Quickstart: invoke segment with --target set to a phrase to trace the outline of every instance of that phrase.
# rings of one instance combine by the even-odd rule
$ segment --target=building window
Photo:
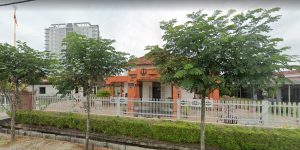
[[[46,87],[39,87],[39,94],[46,94]]]

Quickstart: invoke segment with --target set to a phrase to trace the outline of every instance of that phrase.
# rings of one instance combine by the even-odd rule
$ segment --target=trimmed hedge
[[[91,132],[98,133],[102,133],[108,135],[112,135],[126,136],[135,138],[152,139],[177,143],[198,143],[199,139],[199,125],[195,123],[176,121],[153,120],[105,116],[91,116]],[[228,126],[207,124],[206,129],[206,143],[208,146],[215,147],[226,150],[296,150],[300,149],[300,129],[267,129],[250,127]],[[65,128],[76,129],[84,132],[86,119],[84,115],[69,113],[60,113],[37,111],[19,111],[16,115],[16,122],[20,124],[24,124],[44,126],[51,126],[63,129]]]

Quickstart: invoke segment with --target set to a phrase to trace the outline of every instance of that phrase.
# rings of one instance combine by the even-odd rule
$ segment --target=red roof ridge
[[[136,63],[136,65],[151,65],[154,63],[152,61],[146,58],[144,57],[146,56],[141,56],[143,57],[137,58]]]

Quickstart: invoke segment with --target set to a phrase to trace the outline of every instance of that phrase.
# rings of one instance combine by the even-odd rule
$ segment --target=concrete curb
[[[138,140],[132,141],[127,139],[126,142],[122,141],[122,142],[118,141],[118,139],[112,140],[98,140],[102,138],[92,138],[96,136],[95,135],[91,135],[90,141],[90,145],[109,148],[115,150],[147,150],[164,149],[185,150],[195,150],[198,148],[185,147],[176,145],[172,145],[168,143],[165,144],[161,143],[155,143],[139,141]],[[42,132],[41,130],[37,131],[32,128],[30,128],[30,129],[26,127],[22,128],[18,127],[16,130],[16,134],[18,135],[27,136],[38,137],[42,138],[58,140],[71,142],[74,143],[84,144],[85,140],[84,136],[73,133],[64,132],[64,133],[57,131],[55,131],[59,133],[52,133]],[[9,134],[11,129],[7,128],[2,128],[4,127],[0,128],[0,132],[3,133]],[[150,145],[153,147],[148,147]]]

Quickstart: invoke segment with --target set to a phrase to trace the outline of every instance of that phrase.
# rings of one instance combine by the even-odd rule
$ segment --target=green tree
[[[61,66],[61,70],[58,74],[54,82],[56,86],[60,93],[65,94],[69,94],[73,90],[82,87],[87,103],[86,108],[87,114],[86,131],[86,135],[85,148],[88,149],[89,136],[90,124],[90,95],[94,86],[100,81],[104,81],[107,77],[119,74],[124,71],[125,67],[127,66],[127,62],[126,53],[116,51],[112,44],[115,40],[105,39],[100,37],[99,39],[92,39],[85,36],[74,33],[70,33],[64,40],[63,44],[66,48],[62,52],[60,62]]]
[[[229,10],[226,14],[217,9],[211,16],[200,11],[187,15],[188,21],[182,24],[176,23],[176,19],[161,22],[161,28],[164,32],[162,38],[165,42],[162,47],[157,46],[148,46],[146,49],[151,51],[146,55],[151,58],[156,66],[161,75],[161,80],[165,82],[169,82],[173,83],[202,96],[201,105],[200,141],[201,150],[205,149],[205,97],[216,88],[229,89],[236,87],[243,87],[249,85],[259,88],[263,88],[271,84],[278,83],[283,77],[276,73],[282,71],[282,69],[292,69],[294,66],[289,65],[295,58],[284,54],[281,54],[290,47],[285,47],[279,48],[278,43],[283,40],[280,38],[273,38],[268,34],[271,30],[270,23],[278,21],[281,15],[275,15],[279,8],[271,9],[257,9],[239,13],[233,10]]]
[[[49,74],[52,69],[51,66],[55,59],[52,55],[47,52],[42,52],[35,50],[31,48],[25,43],[18,41],[17,43],[17,47],[12,46],[8,44],[0,44],[0,89],[2,94],[6,97],[10,104],[11,118],[11,140],[14,141],[15,139],[15,116],[17,109],[17,104],[19,100],[19,92],[22,85],[27,85],[32,83],[31,81],[40,79],[45,78],[47,74]]]

